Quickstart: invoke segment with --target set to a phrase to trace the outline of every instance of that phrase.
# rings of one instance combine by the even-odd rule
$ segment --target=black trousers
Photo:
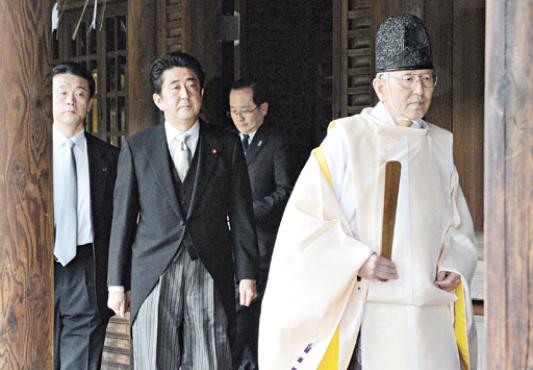
[[[259,321],[261,309],[261,305],[268,275],[268,270],[260,269],[259,278],[257,288],[258,296],[249,307],[241,306],[239,302],[238,284],[236,287],[237,292],[236,313],[236,333],[235,340],[232,347],[232,354],[234,366],[234,370],[258,370],[258,341]]]
[[[100,312],[97,304],[95,267],[91,244],[77,247],[77,255],[66,267],[55,261],[54,272],[54,370],[96,370],[100,368],[106,328],[109,318],[109,314]]]

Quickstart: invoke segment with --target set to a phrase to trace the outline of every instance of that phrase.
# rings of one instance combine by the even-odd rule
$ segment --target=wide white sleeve
[[[476,329],[473,317],[473,309],[470,292],[470,286],[477,262],[477,251],[475,243],[473,223],[464,195],[460,186],[457,172],[455,167],[452,174],[452,185],[451,198],[453,209],[453,219],[452,224],[445,237],[445,241],[438,268],[439,271],[448,271],[455,272],[461,275],[466,319],[466,326],[468,341],[468,348],[470,363],[470,369],[475,370],[477,367],[477,336]]]
[[[342,200],[343,189],[347,163],[347,155],[348,151],[346,147],[346,144],[342,129],[336,126],[335,120],[333,121],[328,128],[328,133],[326,137],[323,141],[320,146],[321,147],[330,172],[334,190],[338,201],[341,202]]]
[[[364,299],[364,294],[359,295],[356,273],[373,252],[370,248],[354,238],[328,180],[325,169],[314,151],[301,173],[289,200],[280,225],[273,253],[269,276],[262,305],[259,334],[259,365],[265,369],[289,369],[296,366],[300,369],[316,369],[322,358],[340,322],[356,323],[360,312],[352,309],[352,303]],[[357,334],[357,324],[341,331],[354,342],[345,348],[353,348]],[[298,366],[301,357],[305,361]],[[311,345],[313,350],[305,350]]]
[[[453,217],[452,224],[444,238],[444,244],[442,254],[439,263],[439,271],[450,271],[459,273],[466,281],[470,286],[476,265],[477,259],[477,250],[475,244],[475,239],[472,218],[467,205],[464,195],[460,186],[457,172],[455,168],[452,174],[452,182],[451,199],[453,211]]]
[[[323,153],[330,172],[334,192],[343,214],[350,227],[353,237],[359,240],[359,232],[357,219],[356,196],[356,188],[353,182],[353,177],[348,175],[348,156],[350,152],[348,137],[345,129],[342,124],[338,124],[333,120],[328,130],[328,134],[322,143],[320,147]]]

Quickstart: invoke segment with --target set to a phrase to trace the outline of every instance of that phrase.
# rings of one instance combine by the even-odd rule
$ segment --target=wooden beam
[[[486,0],[485,106],[485,217],[487,276],[487,298],[486,302],[487,326],[487,370],[520,370],[533,368],[533,287],[532,283],[533,269],[533,155],[533,83],[531,65],[533,30],[533,5],[531,1],[509,0]]]
[[[51,369],[53,361],[53,215],[51,168],[51,86],[50,82],[51,56],[51,1],[5,0],[0,2],[0,85],[0,126],[2,130],[0,138],[0,261],[0,363],[3,369]]]
[[[141,1],[128,1],[128,21],[127,66],[128,74],[127,78],[128,84],[127,88],[128,92],[128,110],[129,136],[157,123],[159,119],[158,111],[153,103],[152,94],[152,90],[149,78],[150,66],[157,56],[157,29],[156,24],[157,4],[157,0],[145,0]]]

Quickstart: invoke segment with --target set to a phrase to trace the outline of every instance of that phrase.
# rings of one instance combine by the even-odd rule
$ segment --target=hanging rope
[[[72,36],[72,40],[75,40],[79,31],[80,26],[85,14],[90,1],[91,0],[85,0],[83,8],[79,18]],[[98,19],[97,12],[98,0],[94,0],[93,15],[91,23],[89,28],[97,29],[97,17]],[[103,0],[103,7],[100,13],[100,23],[99,30],[101,33],[103,26],[104,20],[106,7],[107,3],[107,0]],[[57,3],[59,9],[61,9],[60,1],[58,0]],[[63,12],[60,11],[59,18],[60,19]]]
[[[85,3],[82,10],[81,14],[74,31],[72,37],[73,42],[76,38],[80,26],[83,19],[88,5],[90,0],[85,0]],[[97,0],[94,1],[97,2]]]
[[[105,12],[106,8],[107,0],[104,0],[103,6],[100,17],[100,24],[99,31],[101,32],[103,27]]]

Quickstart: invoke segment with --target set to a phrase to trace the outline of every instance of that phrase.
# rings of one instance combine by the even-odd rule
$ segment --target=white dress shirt
[[[74,150],[74,154],[76,161],[77,185],[77,216],[78,228],[77,245],[83,245],[93,243],[94,237],[91,213],[91,199],[90,188],[89,165],[87,142],[85,135],[85,131],[82,130],[69,139],[75,143]],[[54,179],[58,178],[59,174],[58,169],[65,167],[64,161],[66,156],[70,155],[68,147],[65,143],[68,139],[59,130],[54,124],[53,127],[53,159]],[[61,188],[61,183],[54,181],[53,188],[53,192],[63,192],[67,190]]]
[[[257,129],[252,132],[246,134],[249,136],[248,141],[249,146],[252,142],[255,135],[257,131]],[[239,131],[239,135],[241,139],[241,142],[244,138],[244,133],[240,133]]]
[[[188,136],[185,142],[191,153],[191,158],[193,158],[195,153],[199,138],[199,134],[200,126],[198,120],[188,131],[181,131],[177,129],[167,122],[165,121],[164,125],[168,148],[170,152],[173,161],[176,167],[175,154],[179,144],[178,138],[179,136],[188,135]]]

